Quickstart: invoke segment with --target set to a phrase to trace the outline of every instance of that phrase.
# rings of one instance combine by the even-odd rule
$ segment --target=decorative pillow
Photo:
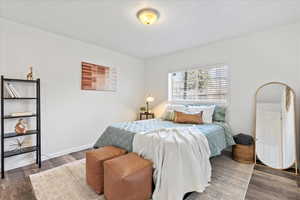
[[[182,112],[186,112],[187,106],[179,104],[168,104],[161,118],[164,120],[173,121],[175,117],[175,115],[174,111]]]
[[[213,119],[214,109],[215,111],[215,105],[202,105],[198,106],[188,106],[187,113],[191,114],[200,113],[202,110],[203,114],[203,122],[206,123],[212,123]]]
[[[215,109],[213,116],[213,121],[221,122],[225,122],[226,120],[226,107],[216,106]]]
[[[163,120],[172,121],[174,120],[175,115],[174,111],[170,110],[166,110],[162,116],[162,118]]]
[[[197,124],[203,124],[202,116],[203,112],[201,111],[200,113],[196,114],[189,114],[181,112],[179,112],[175,111],[175,117],[174,122],[178,123],[182,123]]]

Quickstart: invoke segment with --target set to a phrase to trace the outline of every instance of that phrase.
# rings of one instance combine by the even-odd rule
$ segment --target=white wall
[[[296,90],[296,94],[300,94],[300,86],[299,82],[300,72],[300,23],[277,28],[268,31],[255,33],[232,39],[213,43],[201,47],[189,49],[164,56],[152,58],[146,61],[146,93],[151,93],[155,98],[155,105],[159,105],[167,100],[167,82],[167,73],[179,69],[191,67],[213,65],[213,64],[224,63],[229,65],[231,86],[230,91],[229,121],[232,126],[235,133],[242,132],[252,135],[254,116],[254,95],[258,87],[267,82],[274,81],[281,81],[286,83]],[[159,113],[159,109],[155,110]]]
[[[135,58],[124,55],[105,49],[78,41],[39,30],[31,27],[11,22],[0,18],[0,73],[9,77],[24,78],[28,70],[28,65],[33,65],[36,76],[41,79],[42,119],[42,152],[45,157],[54,156],[87,147],[94,143],[99,136],[106,127],[113,122],[126,121],[136,119],[136,115],[139,107],[143,102],[144,88],[144,62]],[[117,92],[89,91],[85,91],[80,89],[81,79],[81,61],[85,61],[103,65],[117,67],[118,71],[118,85]],[[31,154],[18,158],[8,158],[6,168],[11,168],[22,165],[32,160],[32,155]]]
[[[280,81],[286,83],[295,90],[296,96],[300,96],[300,86],[299,82],[300,74],[300,23],[297,23],[274,28],[267,31],[259,32],[246,35],[228,40],[220,41],[203,46],[173,53],[173,54],[148,59],[145,63],[146,67],[146,93],[150,93],[155,97],[156,113],[160,113],[161,104],[164,104],[167,100],[167,82],[167,73],[179,69],[191,67],[211,65],[219,63],[224,63],[229,65],[230,69],[230,80],[231,84],[230,91],[229,120],[235,134],[241,132],[248,134],[253,134],[254,126],[254,96],[258,87],[265,83],[272,81]],[[299,120],[299,100],[297,100],[297,112]]]

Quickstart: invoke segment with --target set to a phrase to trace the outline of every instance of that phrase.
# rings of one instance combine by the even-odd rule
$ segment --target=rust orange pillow
[[[175,111],[175,117],[174,122],[178,123],[182,123],[197,124],[203,124],[203,120],[202,117],[203,111],[199,112],[201,113],[195,114],[188,114],[181,112]]]

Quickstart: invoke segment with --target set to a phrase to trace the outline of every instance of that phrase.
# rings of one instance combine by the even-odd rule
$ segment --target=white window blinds
[[[208,68],[198,68],[175,72],[169,73],[169,101],[194,101],[212,103],[226,103],[227,101],[229,83],[228,82],[228,67],[224,65],[222,66],[216,66]]]

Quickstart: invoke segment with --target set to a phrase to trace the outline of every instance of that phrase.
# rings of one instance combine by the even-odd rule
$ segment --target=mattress
[[[211,157],[215,156],[220,155],[222,150],[223,150],[229,146],[235,144],[233,139],[231,130],[226,123],[217,122],[210,124],[194,125],[196,124],[184,124],[176,123],[159,119],[152,119],[148,120],[144,120],[138,121],[117,123],[113,124],[107,128],[99,138],[93,148],[97,148],[111,145],[119,147],[125,149],[129,152],[132,152],[132,145],[133,139],[135,134],[142,134],[146,132],[164,128],[188,127],[191,126],[198,128],[206,137],[208,141],[211,153]]]

